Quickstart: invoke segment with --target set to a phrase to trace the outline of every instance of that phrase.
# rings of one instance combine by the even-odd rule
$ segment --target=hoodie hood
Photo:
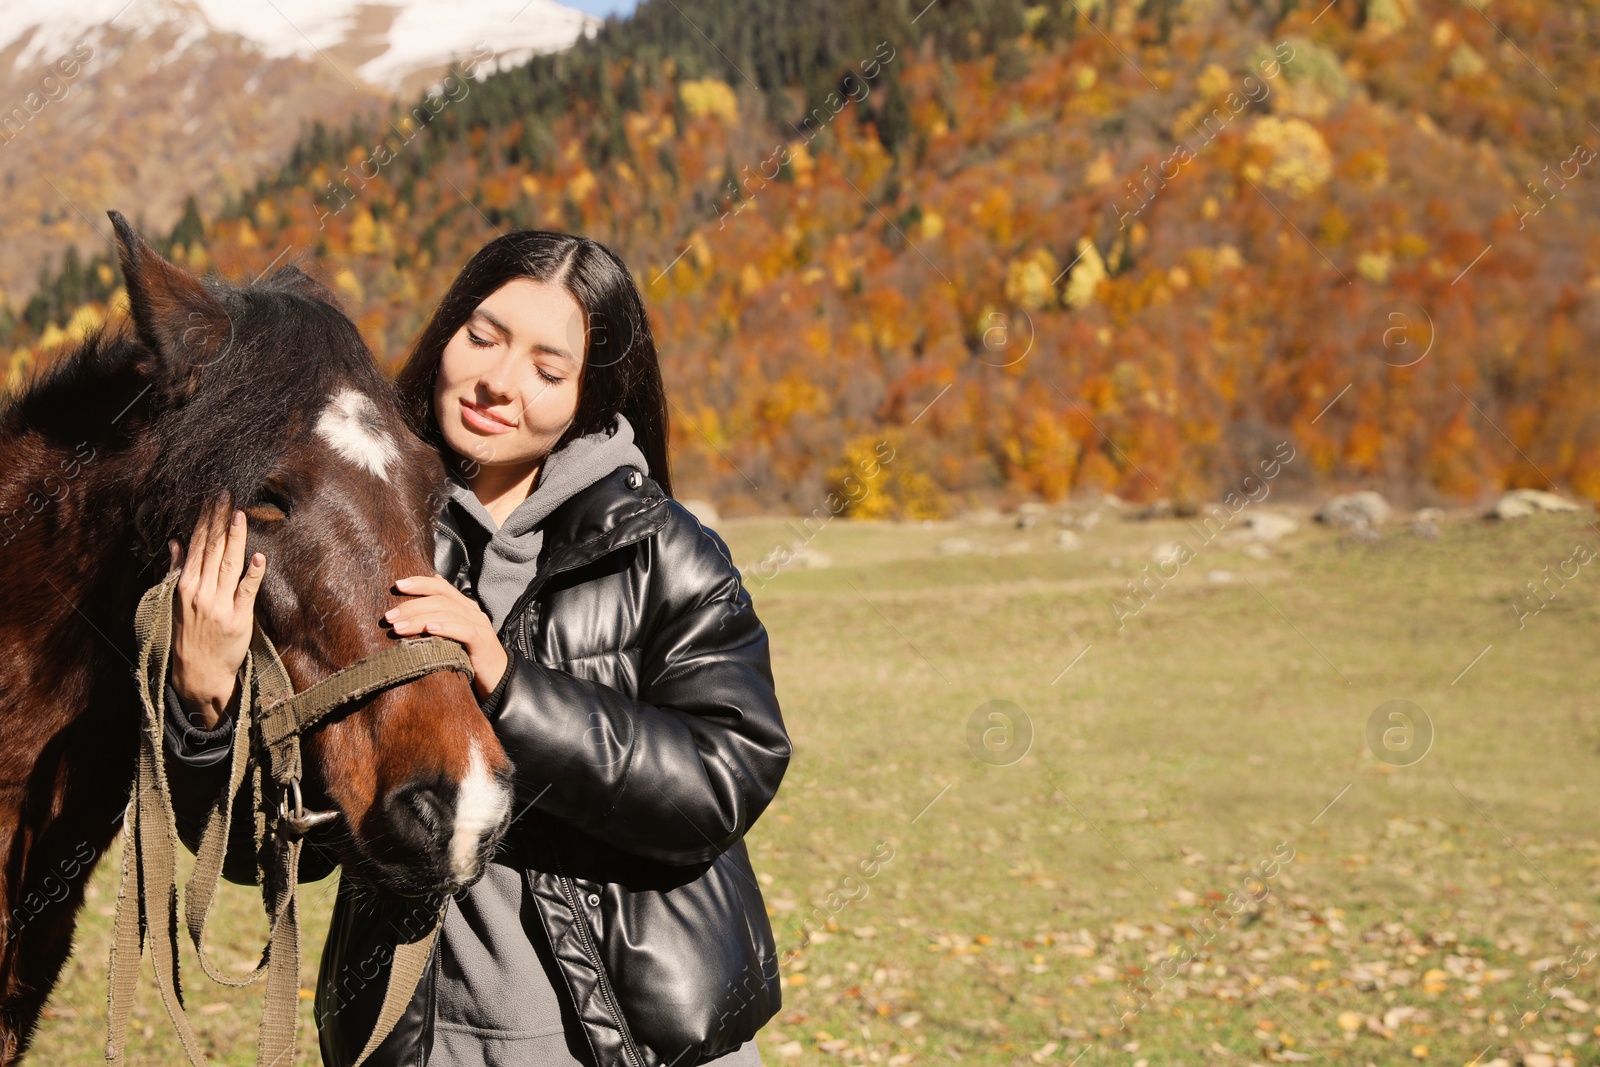
[[[449,490],[459,516],[464,516],[482,530],[487,539],[475,585],[478,600],[498,631],[517,599],[533,579],[544,539],[543,521],[569,499],[623,466],[635,467],[644,475],[650,474],[646,458],[635,443],[633,429],[625,416],[619,412],[611,429],[577,437],[547,456],[532,491],[499,526],[462,477],[453,469],[449,471]]]

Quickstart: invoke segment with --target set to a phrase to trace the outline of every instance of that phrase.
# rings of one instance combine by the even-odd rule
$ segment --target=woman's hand
[[[509,664],[509,658],[490,619],[478,605],[443,577],[436,575],[419,575],[397,580],[394,587],[402,594],[415,597],[386,612],[384,617],[399,635],[429,634],[455,640],[464,645],[474,672],[473,687],[480,701],[495,690]]]
[[[253,629],[255,598],[261,583],[266,561],[263,553],[255,553],[246,571],[243,563],[247,529],[243,512],[234,510],[230,519],[226,493],[216,497],[200,517],[185,551],[175,538],[167,541],[172,565],[183,567],[177,585],[171,672],[173,686],[197,726],[209,730],[218,727],[238,688],[237,672],[245,659]]]

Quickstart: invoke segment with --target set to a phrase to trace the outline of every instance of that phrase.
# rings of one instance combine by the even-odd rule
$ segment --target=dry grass
[[[1520,632],[1510,598],[1583,541],[1600,546],[1587,516],[1548,516],[1505,525],[1451,521],[1435,543],[1394,528],[1371,546],[1305,527],[1263,559],[1209,546],[1119,631],[1108,603],[1156,544],[1185,536],[1183,523],[1103,521],[1070,553],[1054,548],[1055,525],[831,523],[812,543],[833,565],[785,571],[754,593],[772,637],[779,692],[797,751],[781,793],[750,838],[785,959],[785,1006],[760,1039],[767,1062],[1150,1064],[1479,1062],[1597,1063],[1595,877],[1600,845],[1590,802],[1600,731],[1594,699],[1600,666],[1587,650],[1599,616],[1587,569]],[[40,1032],[34,1061],[72,1065],[99,1061],[113,868],[98,871],[73,960]],[[199,1022],[224,1063],[251,1062],[258,1001],[209,986],[191,965]],[[1432,751],[1411,767],[1380,763],[1364,740],[1369,716],[1390,699],[1415,701],[1434,724]],[[1007,766],[978,760],[969,746],[969,718],[989,700],[1014,701],[1032,726],[1028,754]],[[181,1063],[169,1025],[147,984],[129,1062]],[[739,562],[748,566],[793,532],[771,519],[721,524]],[[229,895],[231,959],[249,957],[263,929],[247,894]],[[308,887],[306,984],[309,988],[332,894],[330,883]],[[1293,850],[1266,882],[1246,883],[1250,871]],[[959,535],[978,551],[942,556],[937,543]],[[306,1002],[303,1063],[316,1063]],[[1228,894],[1252,883],[1261,901]]]

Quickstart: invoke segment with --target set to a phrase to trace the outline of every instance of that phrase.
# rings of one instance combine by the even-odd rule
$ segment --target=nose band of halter
[[[300,784],[303,773],[299,739],[304,732],[343,705],[441,669],[458,669],[471,678],[474,674],[464,648],[457,642],[429,635],[402,639],[296,694],[275,647],[257,621],[252,637],[251,652],[256,660],[257,693],[254,704],[257,735],[267,755],[267,770],[280,787],[276,834],[303,837],[309,830],[338,818],[336,811],[305,811]]]
[[[225,985],[242,986],[266,978],[262,1021],[258,1033],[258,1066],[273,1067],[292,1059],[296,1045],[299,987],[298,863],[306,832],[337,817],[336,811],[305,811],[301,790],[303,771],[299,738],[307,730],[346,704],[439,670],[453,669],[473,678],[469,657],[458,642],[430,635],[402,639],[296,693],[276,648],[256,621],[244,666],[228,783],[209,811],[184,896],[187,929],[205,974]],[[176,828],[164,766],[165,692],[173,629],[173,598],[180,570],[174,569],[142,596],[134,619],[139,661],[136,674],[143,713],[133,794],[124,817],[124,844],[110,968],[106,1059],[114,1067],[125,1065],[126,1036],[147,928],[157,986],[191,1063],[203,1066],[207,1062],[177,989],[178,962]],[[233,803],[248,776],[252,781],[256,867],[271,937],[254,972],[242,977],[217,967],[204,947],[206,927],[228,850]],[[395,945],[384,998],[372,1035],[352,1067],[359,1067],[392,1030],[408,1004],[427,965],[448,896],[444,896],[428,928],[414,940]]]
[[[257,621],[252,637],[251,652],[255,659],[256,689],[254,707],[255,724],[273,779],[285,787],[303,778],[299,747],[301,735],[343,705],[445,668],[458,670],[471,679],[474,673],[464,647],[453,640],[429,635],[401,639],[296,694],[276,648]]]

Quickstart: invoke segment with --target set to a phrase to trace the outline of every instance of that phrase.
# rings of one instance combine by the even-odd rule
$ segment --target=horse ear
[[[225,309],[192,274],[173,265],[142,240],[120,212],[108,211],[113,227],[135,329],[155,361],[148,371],[171,401],[180,402],[194,395],[202,370],[226,350],[231,340],[232,325]]]

